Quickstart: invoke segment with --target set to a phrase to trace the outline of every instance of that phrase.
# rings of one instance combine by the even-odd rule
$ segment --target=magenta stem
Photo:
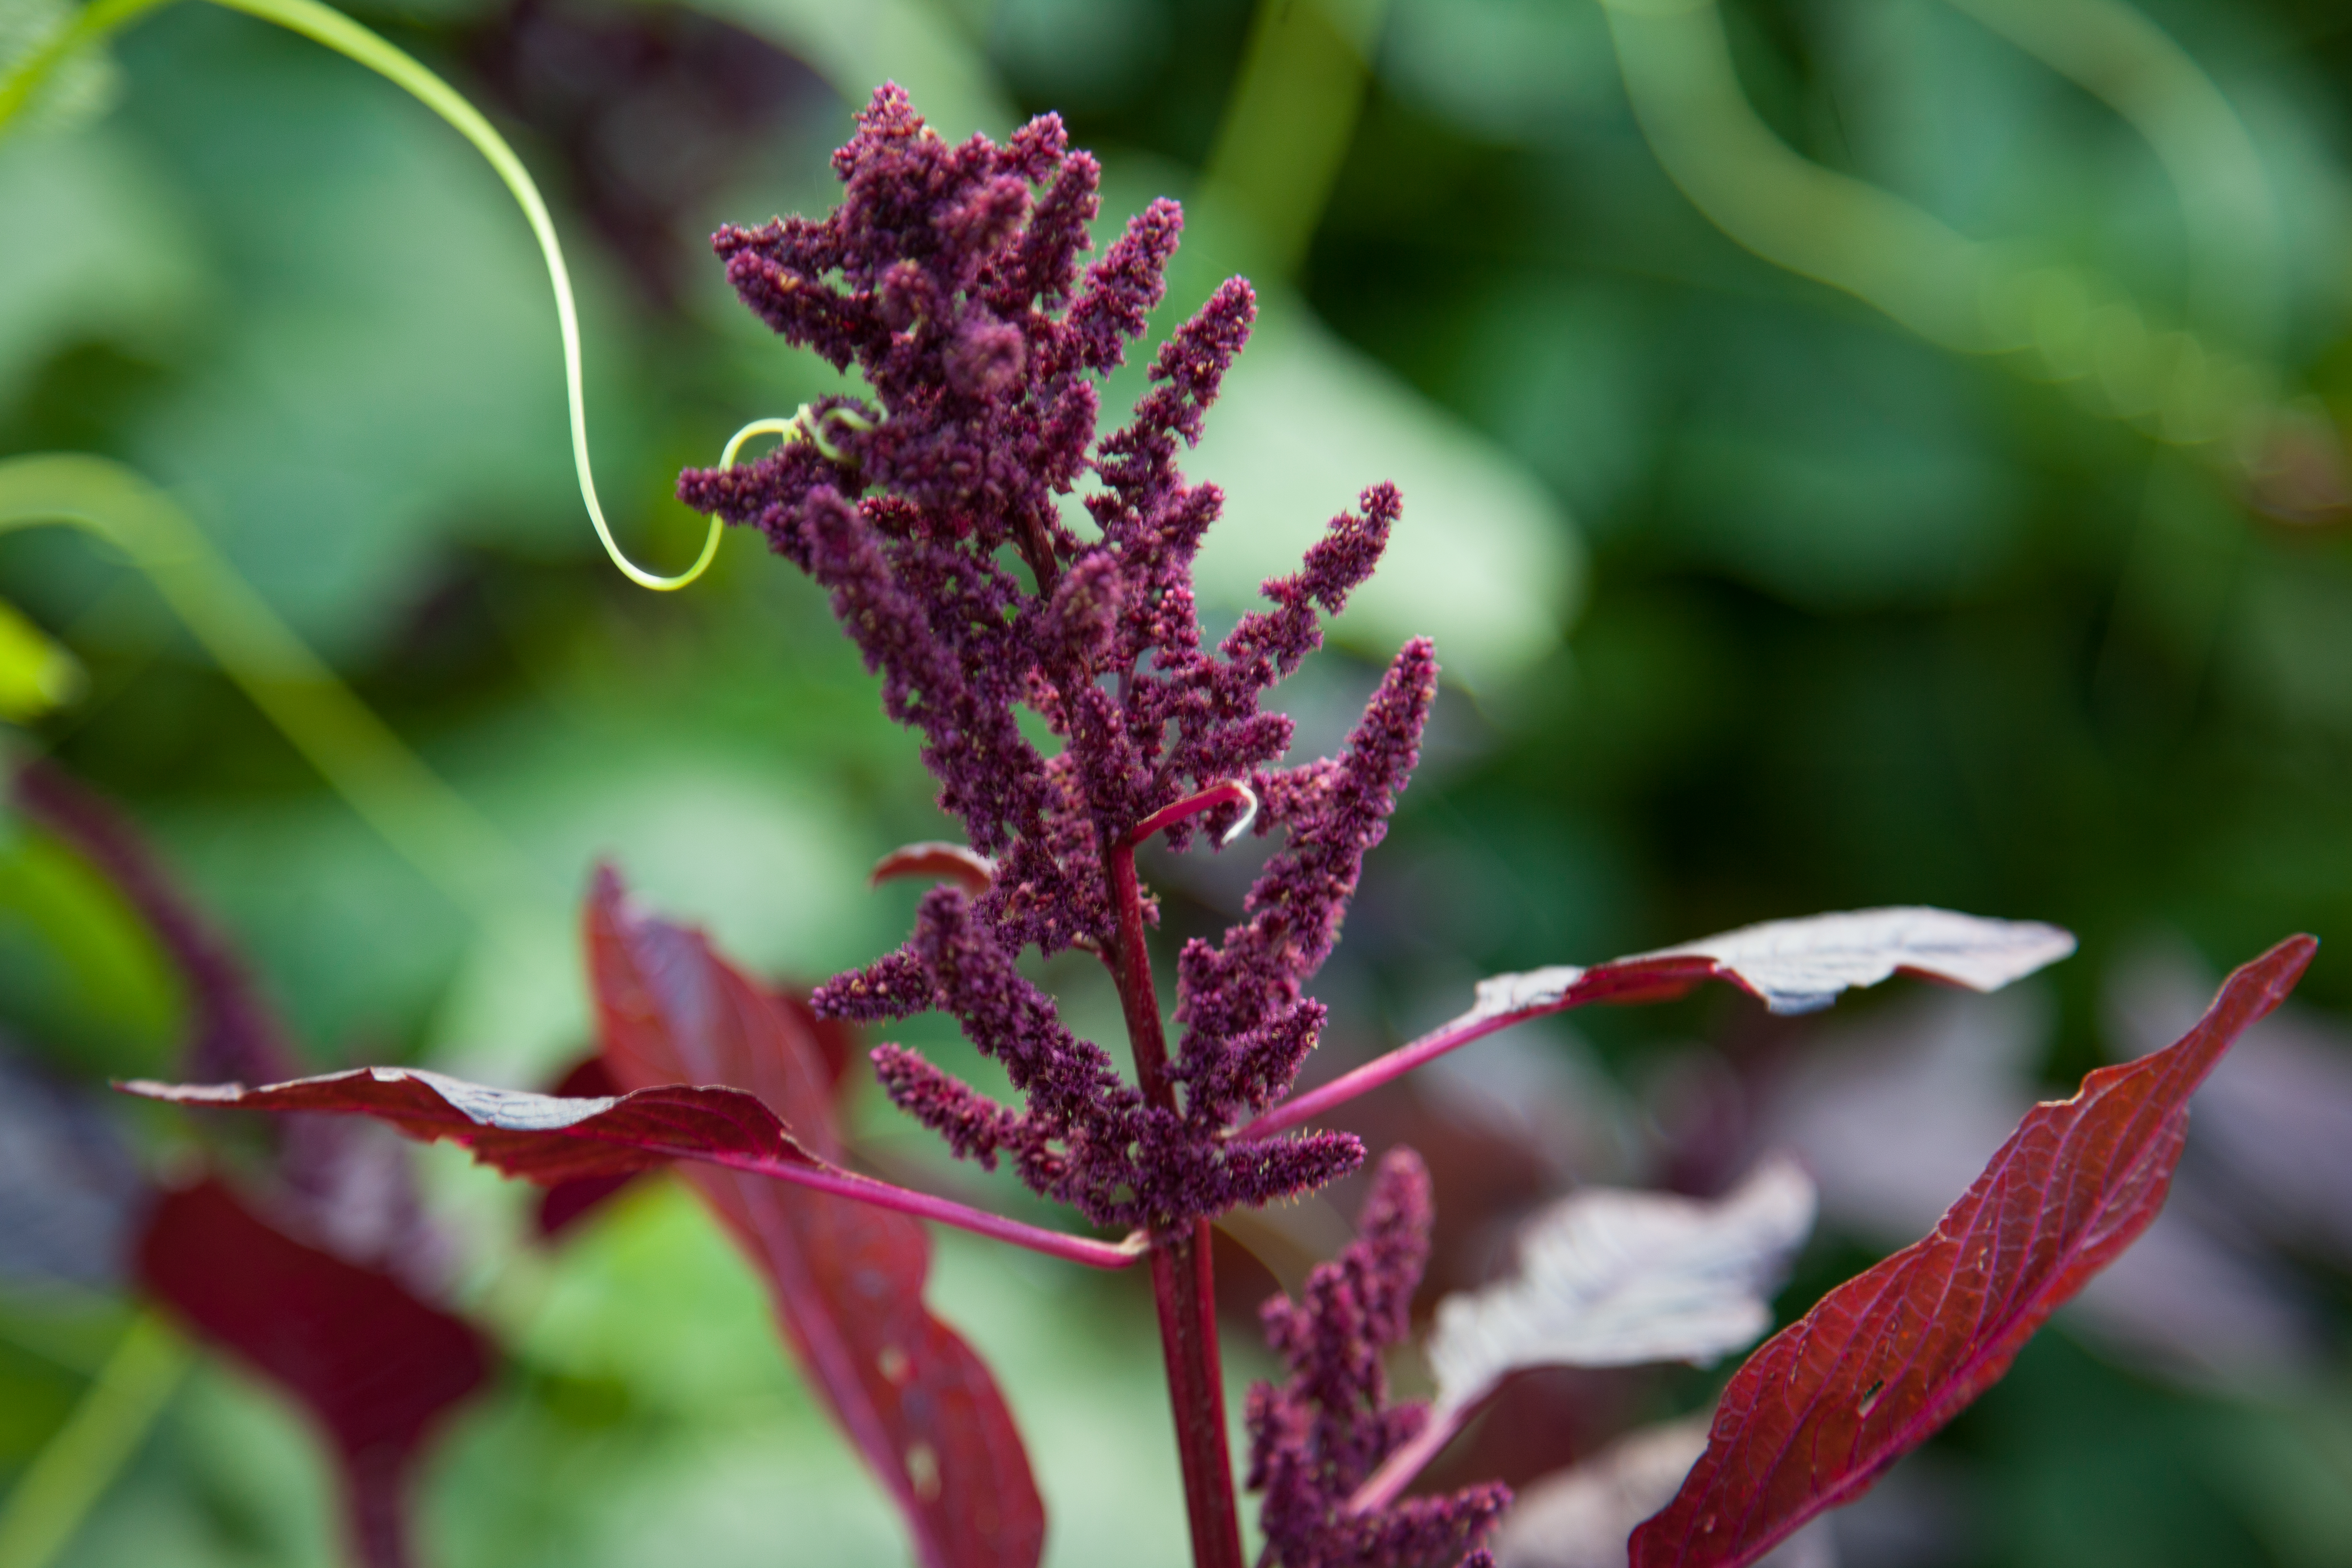
[[[1379,1468],[1349,1498],[1344,1509],[1349,1515],[1360,1515],[1388,1508],[1462,1430],[1475,1406],[1434,1409],[1422,1432],[1392,1452]]]
[[[1195,816],[1227,804],[1245,803],[1254,816],[1257,804],[1255,793],[1242,781],[1227,781],[1176,802],[1147,816],[1127,836],[1126,844],[1130,847]]]
[[[1210,1223],[1203,1218],[1187,1231],[1161,1238],[1152,1254],[1152,1279],[1160,1327],[1196,1568],[1243,1568],[1234,1476],[1227,1444],[1220,1357],[1215,1323]]]
[[[1488,1016],[1467,1014],[1318,1088],[1293,1097],[1274,1107],[1234,1136],[1243,1139],[1261,1138],[1312,1121],[1334,1107],[1377,1088],[1446,1053],[1525,1019],[1559,1009],[1564,1004]]]
[[[1298,1125],[1456,1048],[1516,1024],[1576,1007],[1599,1003],[1625,1005],[1672,1000],[1712,977],[1739,978],[1705,956],[1664,954],[1615,961],[1572,973],[1572,979],[1517,1007],[1498,1005],[1477,1007],[1309,1092],[1297,1095],[1268,1110],[1235,1135],[1242,1138],[1264,1137]],[[1536,976],[1497,977],[1524,980]]]
[[[1170,1389],[1195,1568],[1244,1568],[1232,1464],[1226,1436],[1208,1221],[1202,1220],[1180,1231],[1153,1237],[1151,1270]],[[1158,832],[1186,802],[1148,817],[1144,826],[1104,851],[1105,871],[1118,924],[1112,966],[1127,1023],[1140,1090],[1153,1106],[1173,1110],[1176,1100],[1145,936],[1133,847],[1148,828]],[[1202,811],[1219,804],[1213,789],[1193,798]]]
[[[708,1163],[856,1200],[1019,1246],[1035,1252],[1098,1268],[1120,1270],[1143,1257],[1149,1244],[1141,1233],[1116,1244],[1044,1228],[941,1197],[915,1191],[833,1167],[719,1156],[705,1158]]]
[[[347,1531],[355,1562],[362,1568],[410,1568],[406,1521],[406,1450],[396,1447],[380,1447],[369,1450],[344,1447],[341,1458]]]

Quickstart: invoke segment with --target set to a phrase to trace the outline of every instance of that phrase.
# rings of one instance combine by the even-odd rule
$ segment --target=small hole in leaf
[[[936,1452],[929,1443],[918,1441],[908,1449],[906,1458],[908,1479],[918,1498],[926,1502],[935,1501],[942,1491],[940,1464]]]
[[[1872,1384],[1863,1395],[1858,1405],[1858,1415],[1866,1417],[1872,1411],[1877,1402],[1885,1385],[1883,1380]]]
[[[898,1344],[887,1344],[877,1354],[877,1368],[883,1377],[894,1385],[905,1383],[911,1370],[911,1363],[908,1353]]]

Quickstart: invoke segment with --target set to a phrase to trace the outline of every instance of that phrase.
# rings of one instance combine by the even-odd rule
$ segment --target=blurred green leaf
[[[92,1077],[132,1076],[161,1071],[175,1037],[183,1003],[175,973],[146,926],[114,887],[72,851],[18,820],[0,821],[0,984],[1,1010],[26,1042],[51,1058]]]
[[[84,671],[70,652],[54,641],[14,606],[0,600],[0,717],[20,723],[41,716],[75,700],[85,685]]]
[[[103,341],[145,356],[164,353],[188,343],[192,312],[209,291],[207,259],[187,226],[180,196],[137,142],[112,127],[95,127],[70,135],[37,138],[21,135],[0,136],[0,222],[15,237],[37,236],[39,242],[0,245],[0,408],[16,400],[44,360],[79,342]]]

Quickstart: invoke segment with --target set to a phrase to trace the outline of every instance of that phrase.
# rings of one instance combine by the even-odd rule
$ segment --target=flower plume
[[[719,230],[713,242],[741,300],[786,340],[862,374],[872,400],[821,399],[806,417],[823,439],[791,442],[746,467],[687,472],[678,491],[688,504],[759,531],[830,594],[833,611],[881,681],[885,710],[920,732],[940,803],[996,871],[982,892],[934,891],[908,945],[819,988],[814,1004],[830,1016],[877,1022],[940,1007],[1008,1072],[1024,1104],[999,1105],[899,1046],[875,1053],[887,1092],[970,1159],[1008,1159],[1029,1184],[1102,1222],[1170,1228],[1237,1205],[1297,1194],[1354,1167],[1362,1151],[1347,1134],[1235,1139],[1233,1127],[1286,1092],[1324,1020],[1302,987],[1328,954],[1360,870],[1409,775],[1437,677],[1427,643],[1404,647],[1339,758],[1280,768],[1293,726],[1262,699],[1322,642],[1323,623],[1374,570],[1402,504],[1392,486],[1371,486],[1220,644],[1207,646],[1192,591],[1192,562],[1223,496],[1179,468],[1255,319],[1250,286],[1230,279],[1160,345],[1130,421],[1097,437],[1101,384],[1144,335],[1183,228],[1176,203],[1155,200],[1088,261],[1100,169],[1048,114],[998,145],[981,136],[952,145],[926,127],[901,89],[884,87],[833,162],[845,195],[832,214]],[[1074,1037],[1014,961],[1082,946],[1115,959],[1122,938],[1109,860],[1130,852],[1139,824],[1187,795],[1238,781],[1267,803],[1255,828],[1287,835],[1221,947],[1192,943],[1179,966],[1182,1051],[1157,1096],[1122,1079],[1102,1047]],[[1167,830],[1176,850],[1235,826],[1243,808],[1235,797]],[[1021,723],[1025,708],[1057,745],[1041,745]]]

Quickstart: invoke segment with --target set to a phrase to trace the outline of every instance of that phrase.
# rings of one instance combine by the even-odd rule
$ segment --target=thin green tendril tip
[[[823,423],[830,418],[863,434],[874,430],[875,423],[850,408],[837,407],[818,411],[803,403],[790,418],[771,417],[751,422],[734,434],[724,447],[719,467],[723,469],[732,468],[746,441],[767,433],[780,437],[784,443],[801,439],[814,447],[826,459],[841,464],[850,459],[823,434]]]

